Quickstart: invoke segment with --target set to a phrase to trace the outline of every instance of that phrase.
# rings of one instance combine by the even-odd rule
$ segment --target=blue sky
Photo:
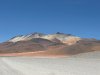
[[[48,34],[49,33],[54,33],[58,32],[69,33],[77,36],[91,38],[95,38],[100,39],[100,0],[0,0],[0,42],[7,40],[12,37],[21,34],[26,34],[34,32],[39,32]]]

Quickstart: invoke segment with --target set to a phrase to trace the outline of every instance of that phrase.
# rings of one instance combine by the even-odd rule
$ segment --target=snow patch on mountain
[[[34,34],[24,35],[15,37],[9,40],[9,42],[15,42],[22,41],[26,41],[30,40],[34,38],[39,38],[46,39],[52,41],[54,40],[52,39],[57,39],[63,43],[65,43],[69,45],[73,44],[80,40],[82,38],[74,36],[70,34],[58,33],[54,34],[50,34],[46,35],[41,33],[32,33]]]
[[[70,45],[74,43],[75,43],[81,39],[80,37],[72,36],[73,35],[61,34],[49,34],[51,35],[47,35],[40,38],[42,38],[47,39],[52,41],[52,40],[56,38],[57,39],[61,41],[63,43],[69,44]]]
[[[35,33],[26,35],[17,36],[9,40],[9,42],[15,42],[22,41],[26,41],[30,40],[34,38],[40,38],[40,37],[45,35],[46,34],[38,33]]]

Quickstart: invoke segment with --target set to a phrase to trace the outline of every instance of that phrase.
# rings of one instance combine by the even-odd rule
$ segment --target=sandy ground
[[[83,54],[75,56],[68,58],[69,57],[57,58],[43,58],[27,57],[0,57],[0,75],[100,75],[100,53],[96,52],[95,53]],[[94,56],[96,57],[93,57]]]

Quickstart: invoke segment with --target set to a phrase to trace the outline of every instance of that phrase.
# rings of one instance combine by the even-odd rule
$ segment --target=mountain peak
[[[58,34],[63,34],[65,33],[57,32],[55,33]]]
[[[45,34],[37,32],[35,32],[30,34],[34,35],[45,35]]]
[[[55,32],[57,33],[55,34],[62,35],[72,36],[72,34],[67,34],[59,32]]]

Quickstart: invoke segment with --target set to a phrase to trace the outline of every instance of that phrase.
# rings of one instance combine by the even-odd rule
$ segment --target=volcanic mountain
[[[14,56],[12,55],[16,56],[18,55],[27,56],[25,55],[30,56],[55,56],[59,55],[58,56],[74,55],[76,54],[89,52],[96,51],[100,51],[100,40],[92,39],[81,38],[70,34],[66,34],[58,32],[54,34],[50,34],[34,33],[26,35],[21,35],[14,37],[7,41],[2,43],[0,43],[0,55],[3,55]]]

